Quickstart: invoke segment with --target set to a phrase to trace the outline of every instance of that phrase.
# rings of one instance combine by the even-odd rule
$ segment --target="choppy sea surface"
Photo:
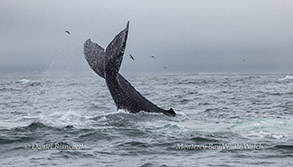
[[[166,109],[173,108],[177,113],[177,117],[171,117],[160,114],[142,112],[137,114],[132,114],[122,110],[117,111],[104,80],[94,74],[90,75],[52,76],[31,76],[13,75],[0,77],[0,166],[109,166],[138,166],[145,167],[158,166],[162,167],[185,166],[293,166],[293,77],[280,74],[172,74],[132,76],[125,76],[139,92],[155,104]]]

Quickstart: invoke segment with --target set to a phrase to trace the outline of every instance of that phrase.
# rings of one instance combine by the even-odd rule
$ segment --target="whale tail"
[[[115,37],[109,44],[105,49],[99,45],[93,42],[89,38],[84,44],[84,53],[86,60],[94,72],[95,72],[100,76],[105,79],[107,86],[116,105],[118,109],[126,109],[131,112],[135,113],[141,111],[151,112],[162,113],[169,116],[175,116],[176,114],[172,108],[165,110],[155,105],[139,93],[119,72],[123,57],[126,46],[127,37],[128,35],[129,23],[128,21],[126,28],[119,33]]]
[[[176,114],[172,108],[171,108],[168,110],[163,111],[164,114],[170,116],[175,116]]]

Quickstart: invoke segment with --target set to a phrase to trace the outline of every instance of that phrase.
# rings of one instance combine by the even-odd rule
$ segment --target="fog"
[[[289,73],[293,71],[293,9],[292,11],[293,1],[289,0],[220,0],[128,0],[36,0],[0,0],[0,72],[15,72],[34,71],[41,72],[45,71],[84,72],[91,71],[83,56],[83,42],[89,38],[105,48],[118,32],[125,28],[127,21],[130,20],[130,27],[127,46],[122,65],[121,73],[128,73],[195,72],[276,72]],[[129,54],[133,54],[135,61],[129,58]],[[70,35],[64,32],[70,31]],[[150,58],[155,55],[156,59]]]

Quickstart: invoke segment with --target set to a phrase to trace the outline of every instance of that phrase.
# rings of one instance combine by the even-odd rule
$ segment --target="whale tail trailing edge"
[[[107,76],[107,73],[111,75],[117,75],[119,71],[122,61],[124,53],[126,46],[127,37],[128,35],[129,23],[128,21],[126,28],[123,30],[118,34],[115,37],[109,44],[106,49],[106,54],[104,67],[105,69],[105,73]]]

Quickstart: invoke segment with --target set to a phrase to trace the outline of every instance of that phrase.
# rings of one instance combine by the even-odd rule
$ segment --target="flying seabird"
[[[134,61],[134,57],[130,54],[129,54],[131,59]]]

